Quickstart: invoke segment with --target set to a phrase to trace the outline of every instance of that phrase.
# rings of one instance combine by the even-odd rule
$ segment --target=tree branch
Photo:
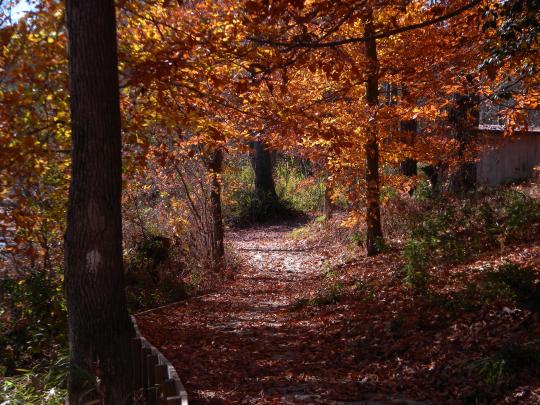
[[[396,28],[385,32],[379,33],[369,36],[347,38],[347,39],[325,42],[320,42],[324,37],[314,42],[284,42],[276,41],[253,37],[248,38],[249,40],[262,45],[269,45],[275,47],[284,47],[289,49],[300,48],[317,48],[336,47],[348,44],[357,43],[362,43],[370,40],[386,38],[405,32],[429,26],[450,19],[459,15],[468,10],[473,8],[479,4],[482,0],[474,0],[469,3],[453,11],[447,13],[435,18],[418,23]]]

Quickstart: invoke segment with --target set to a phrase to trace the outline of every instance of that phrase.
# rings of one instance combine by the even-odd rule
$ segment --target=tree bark
[[[441,181],[441,176],[444,170],[444,165],[441,161],[436,164],[433,164],[426,166],[421,169],[428,178],[429,182],[430,182],[431,190],[434,195],[438,195],[440,191]]]
[[[368,257],[378,254],[380,245],[383,241],[383,236],[381,223],[380,204],[379,156],[379,149],[377,135],[376,119],[367,128],[367,140],[365,146],[366,172],[365,175],[367,191],[366,192],[366,223],[367,227],[366,240],[366,249]],[[365,53],[368,63],[368,67],[366,83],[366,102],[371,111],[378,105],[379,86],[377,51],[375,39],[371,39],[365,42]],[[368,13],[365,24],[365,36],[370,37],[374,35],[373,16],[371,10]]]
[[[128,313],[125,297],[122,250],[121,196],[121,137],[117,61],[115,12],[113,0],[80,1],[66,0],[67,26],[69,37],[70,98],[72,139],[72,175],[69,196],[65,245],[65,283],[68,314],[68,332],[70,351],[70,372],[68,386],[70,404],[82,404],[86,392],[94,385],[96,373],[100,375],[105,391],[105,404],[122,404],[129,400],[133,384],[130,348],[130,338],[134,336],[134,329]]]
[[[324,192],[324,213],[326,220],[327,220],[331,219],[333,212],[333,204],[331,196],[331,192],[330,183],[328,179],[329,178],[326,178],[324,184],[325,189]]]
[[[465,193],[472,190],[476,187],[476,163],[472,161],[467,161],[465,155],[467,148],[471,145],[474,140],[477,127],[479,123],[479,100],[477,96],[464,95],[456,96],[456,106],[449,111],[449,121],[453,128],[452,132],[454,137],[459,143],[456,155],[460,162],[457,171],[451,174],[449,181],[449,191],[458,194]]]
[[[224,231],[221,200],[221,182],[220,177],[222,172],[223,160],[223,153],[222,149],[217,149],[212,154],[209,166],[212,178],[211,185],[210,197],[212,224],[212,244],[211,248],[212,264],[213,268],[217,271],[223,269],[225,255],[224,248]]]
[[[255,192],[259,197],[269,201],[277,200],[277,195],[273,178],[273,170],[272,157],[270,152],[265,145],[263,141],[258,140],[253,142],[254,154],[252,158],[252,164],[255,175]]]
[[[404,120],[400,122],[400,129],[401,141],[406,145],[413,146],[415,141],[415,136],[417,129],[417,122],[414,118],[410,120]],[[417,161],[410,157],[406,157],[400,164],[400,169],[402,174],[408,177],[412,177],[417,175]]]
[[[417,160],[413,159],[414,158],[407,157],[401,162],[400,163],[400,170],[403,175],[409,177],[413,177],[417,175]]]

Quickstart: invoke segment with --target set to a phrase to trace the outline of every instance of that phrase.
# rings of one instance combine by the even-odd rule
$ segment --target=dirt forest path
[[[336,404],[384,403],[379,401],[357,402],[365,397],[367,385],[350,376],[357,365],[342,336],[341,313],[321,312],[315,307],[300,311],[294,310],[294,302],[316,286],[323,276],[321,267],[327,258],[324,249],[308,248],[303,241],[292,238],[291,232],[298,224],[291,223],[240,230],[228,235],[228,240],[247,262],[232,280],[215,293],[190,299],[179,304],[139,316],[138,321],[144,334],[171,360],[185,384],[192,404]]]

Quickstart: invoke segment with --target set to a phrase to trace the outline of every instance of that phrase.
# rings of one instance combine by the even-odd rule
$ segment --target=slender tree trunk
[[[366,242],[366,248],[368,256],[376,255],[379,251],[379,247],[383,240],[380,209],[379,158],[379,148],[378,143],[376,122],[367,127],[367,140],[365,146],[366,172],[365,175],[367,190],[366,195],[366,223],[367,227]],[[365,53],[368,63],[368,69],[366,85],[366,101],[369,108],[372,109],[378,105],[378,97],[379,93],[378,86],[378,67],[376,43],[376,39],[370,39],[365,44]],[[366,18],[365,27],[365,36],[370,37],[374,35],[373,18],[371,10]]]
[[[222,214],[221,195],[221,181],[220,177],[222,172],[223,160],[223,153],[222,149],[217,149],[212,154],[209,166],[212,176],[210,197],[212,224],[212,232],[213,236],[212,241],[212,263],[214,270],[222,270],[224,263],[224,230]]]
[[[473,190],[476,186],[476,162],[467,161],[465,156],[467,148],[474,142],[475,135],[479,120],[479,100],[477,96],[461,95],[463,96],[457,96],[456,107],[452,109],[449,114],[449,121],[453,127],[453,136],[460,143],[456,153],[460,163],[457,171],[451,174],[449,182],[449,191],[460,194]]]
[[[325,188],[324,193],[324,213],[326,220],[327,220],[331,219],[333,212],[333,203],[331,197],[331,192],[330,183],[328,179],[329,178],[326,178],[324,184]]]
[[[410,120],[405,120],[400,122],[400,126],[401,140],[404,144],[410,146],[414,145],[415,140],[415,136],[417,129],[417,122],[414,118]],[[412,177],[417,175],[417,161],[410,157],[406,157],[400,164],[400,169],[402,174],[408,177]]]
[[[438,195],[440,191],[441,180],[440,179],[442,174],[444,170],[444,166],[441,161],[436,164],[433,164],[423,167],[422,170],[426,176],[427,176],[431,186],[431,190],[434,195]]]
[[[253,142],[254,154],[252,158],[252,164],[255,175],[255,192],[259,197],[269,201],[277,200],[277,195],[273,178],[273,168],[271,152],[270,152],[262,141],[258,140]]]
[[[70,349],[69,404],[83,403],[85,394],[95,381],[95,375],[99,373],[105,388],[105,403],[109,405],[124,404],[129,398],[133,383],[129,340],[135,334],[127,309],[125,297],[122,252],[121,195],[121,141],[116,42],[115,8],[112,0],[81,1],[66,0],[69,49],[70,93],[72,137],[72,175],[69,196],[65,245],[65,282],[68,313],[69,343]]]

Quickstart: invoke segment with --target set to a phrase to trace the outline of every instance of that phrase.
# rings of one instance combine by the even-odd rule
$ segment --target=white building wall
[[[532,175],[535,166],[540,166],[540,133],[531,133],[522,135],[515,139],[503,139],[495,146],[483,152],[480,156],[477,166],[477,182],[482,185],[487,185],[492,186],[526,178]]]

